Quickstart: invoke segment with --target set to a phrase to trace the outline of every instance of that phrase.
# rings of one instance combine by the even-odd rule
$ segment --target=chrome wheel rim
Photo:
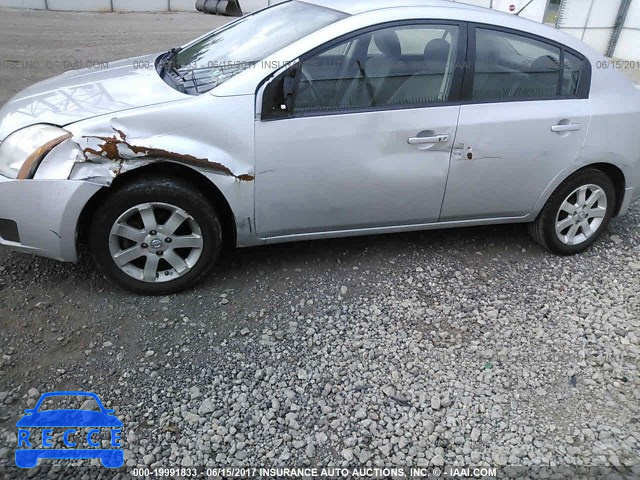
[[[137,280],[149,283],[156,283],[172,281],[185,275],[196,265],[203,252],[203,241],[201,228],[192,216],[184,210],[171,204],[156,202],[138,204],[122,213],[114,223],[111,229],[109,239],[109,248],[112,259],[118,268],[129,276]]]
[[[562,243],[573,246],[581,244],[587,241],[597,233],[604,221],[607,210],[607,196],[603,189],[597,185],[589,184],[580,187],[573,191],[563,202],[556,217],[555,230],[557,236]]]

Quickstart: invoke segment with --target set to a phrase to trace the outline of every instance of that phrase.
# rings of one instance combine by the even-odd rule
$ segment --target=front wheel
[[[555,253],[563,255],[571,255],[582,252],[591,246],[607,227],[613,215],[615,206],[615,188],[610,178],[600,170],[590,168],[582,170],[565,180],[552,195],[536,220],[528,226],[530,234],[535,241]]]
[[[93,220],[89,241],[91,250],[98,268],[108,277],[126,289],[138,293],[154,295],[163,295],[177,292],[191,287],[203,278],[212,268],[221,250],[222,242],[221,224],[214,208],[204,195],[182,180],[163,177],[152,177],[133,182],[115,190],[106,200]]]

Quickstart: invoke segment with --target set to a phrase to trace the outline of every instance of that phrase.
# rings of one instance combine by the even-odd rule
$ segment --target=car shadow
[[[497,255],[509,257],[523,257],[522,248],[534,255],[544,255],[544,251],[530,240],[523,225],[502,225],[496,226],[471,227],[350,237],[286,243],[239,249],[223,254],[213,276],[204,283],[211,286],[215,284],[216,278],[237,275],[249,270],[269,270],[302,268],[311,264],[335,264],[339,259],[341,263],[375,263],[381,261],[387,263],[395,258],[406,257],[418,253],[426,255],[435,254],[454,257],[459,261],[466,257],[473,258],[479,255],[490,257]]]
[[[312,269],[326,271],[340,264],[361,265],[365,268],[391,263],[395,260],[417,255],[437,255],[441,262],[456,262],[464,265],[465,261],[476,263],[482,258],[487,262],[497,257],[513,262],[542,257],[549,254],[530,239],[523,224],[506,224],[349,237],[296,242],[235,249],[223,252],[212,274],[197,287],[182,294],[187,295],[193,291],[201,293],[215,289],[226,289],[228,281],[246,281],[252,275],[268,276],[284,270],[290,270],[303,272]],[[0,282],[8,283],[15,279],[31,287],[38,285],[45,291],[49,288],[62,289],[64,294],[80,288],[102,294],[117,293],[135,296],[122,291],[97,271],[86,248],[81,249],[80,261],[76,264],[61,263],[53,260],[12,252],[0,247]],[[634,220],[631,216],[615,220],[610,229],[625,231],[633,227]],[[410,260],[419,261],[419,256]]]

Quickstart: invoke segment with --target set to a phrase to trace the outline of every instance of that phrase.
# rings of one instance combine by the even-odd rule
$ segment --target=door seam
[[[449,161],[445,183],[443,196],[437,222],[441,222],[442,213],[445,200],[447,194],[448,182],[450,174],[452,161],[456,143],[457,137],[457,133],[459,126],[461,114],[462,106],[460,106],[456,123],[455,132],[454,132]]]

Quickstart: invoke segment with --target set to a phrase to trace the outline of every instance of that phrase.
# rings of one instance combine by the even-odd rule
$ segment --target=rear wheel
[[[593,244],[607,227],[613,215],[615,204],[615,188],[610,178],[600,170],[594,169],[586,169],[576,173],[563,182],[552,195],[536,220],[529,225],[529,231],[534,241],[554,252],[563,255],[571,255],[584,251]]]
[[[163,177],[152,177],[133,182],[114,191],[106,200],[93,220],[89,242],[96,264],[105,275],[127,289],[137,293],[157,295],[174,293],[191,287],[205,276],[211,269],[220,252],[222,244],[222,229],[214,207],[202,194],[183,180]]]

